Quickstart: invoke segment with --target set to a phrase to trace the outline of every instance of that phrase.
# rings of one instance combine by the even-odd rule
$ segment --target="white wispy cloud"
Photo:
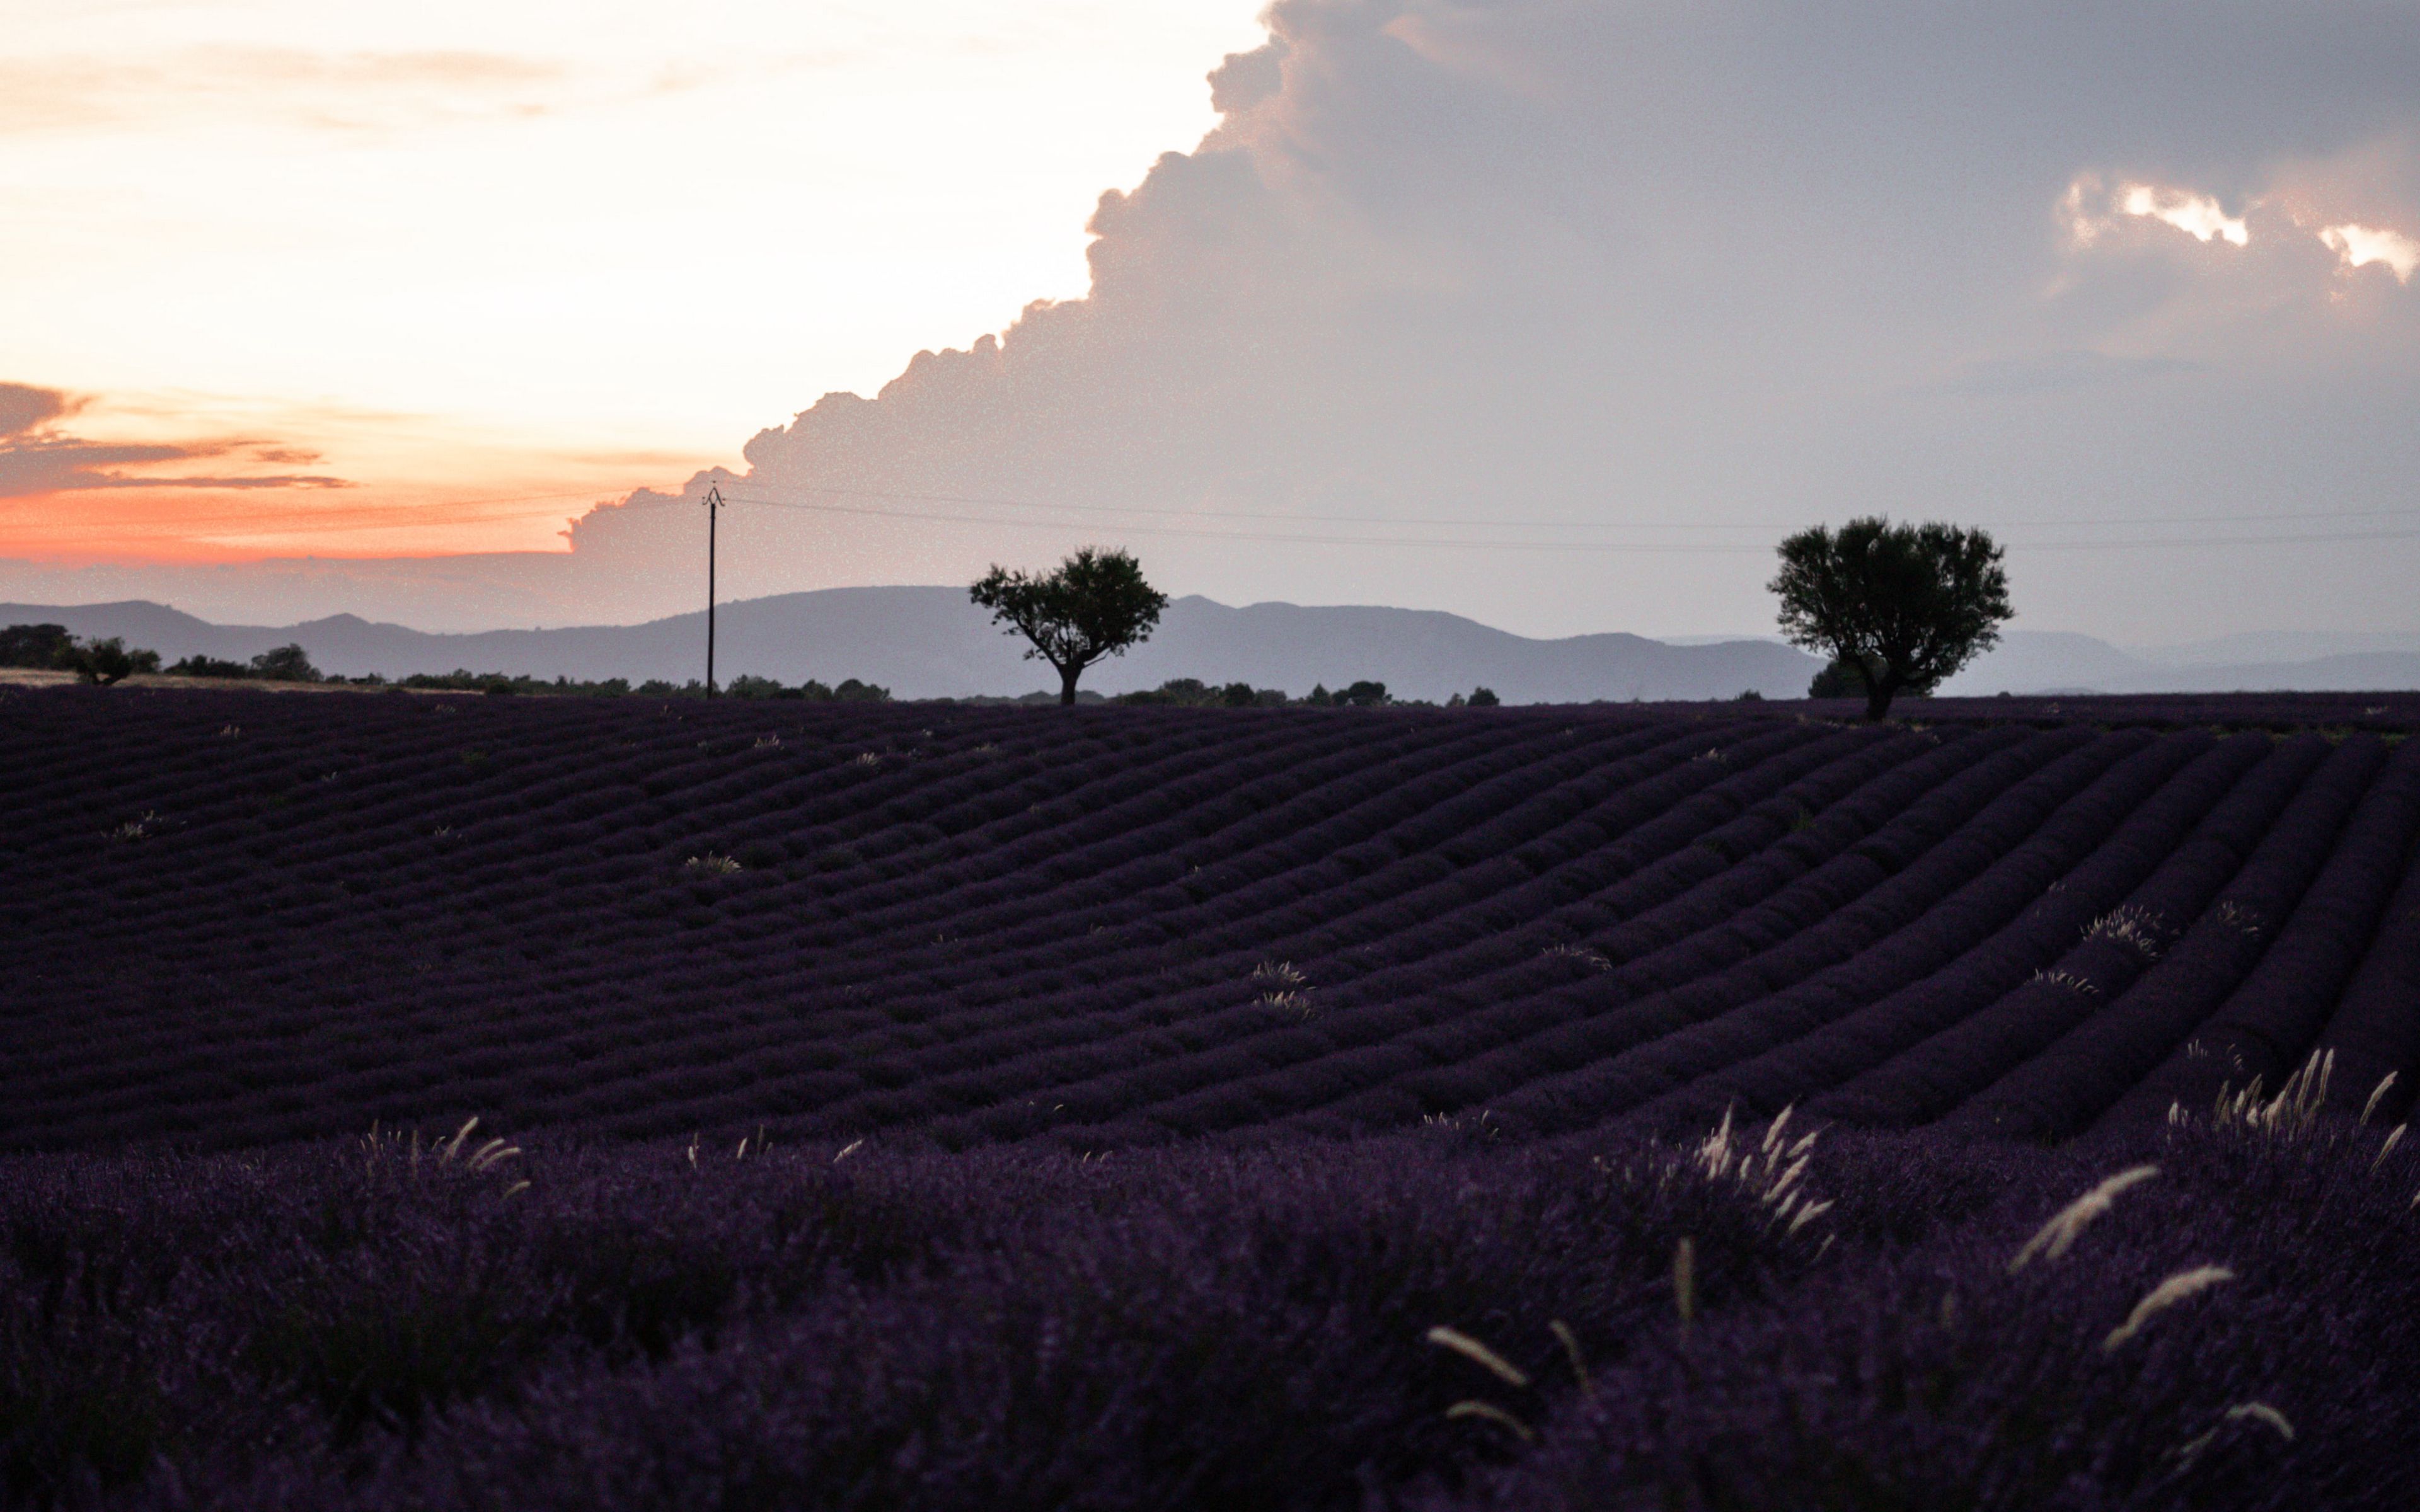
[[[2420,241],[2395,230],[2351,223],[2324,226],[2319,233],[2320,239],[2342,258],[2347,271],[2374,264],[2388,268],[2399,283],[2410,284],[2415,270],[2420,270]]]

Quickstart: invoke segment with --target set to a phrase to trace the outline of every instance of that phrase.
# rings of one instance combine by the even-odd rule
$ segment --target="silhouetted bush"
[[[58,654],[56,667],[73,672],[87,684],[111,686],[135,673],[156,672],[161,665],[158,652],[127,648],[119,637],[73,641]]]
[[[1869,692],[1863,668],[1852,658],[1836,657],[1815,675],[1808,687],[1808,697],[1817,699],[1865,698]]]
[[[1475,687],[1467,702],[1470,707],[1494,707],[1501,704],[1498,697],[1491,688],[1482,686]]]
[[[246,663],[193,654],[163,669],[166,675],[230,679],[244,679],[256,675],[253,668]]]
[[[311,662],[303,648],[298,643],[289,643],[254,656],[251,661],[254,675],[267,681],[309,683],[322,681],[322,674]]]
[[[51,669],[60,667],[62,656],[72,650],[73,640],[64,626],[52,624],[20,625],[0,628],[0,667]]]
[[[1127,704],[1164,704],[1195,707],[1222,706],[1235,702],[1231,695],[1234,688],[1242,688],[1246,703],[1250,702],[1251,692],[1248,685],[1237,684],[1224,689],[1211,687],[1200,679],[1187,677],[1168,680],[1156,689],[1133,691],[1116,696],[1111,702]]]

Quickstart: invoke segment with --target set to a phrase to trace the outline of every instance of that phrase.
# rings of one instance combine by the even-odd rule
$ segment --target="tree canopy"
[[[1074,705],[1078,679],[1085,669],[1146,640],[1169,600],[1145,581],[1135,558],[1125,551],[1083,548],[1048,574],[1014,573],[996,565],[970,589],[971,602],[993,611],[995,621],[1032,641],[1026,656],[1048,661],[1062,675],[1062,704]]]
[[[109,687],[133,674],[155,672],[160,669],[160,656],[156,651],[127,648],[120,637],[75,640],[58,654],[57,667],[74,672],[83,682]]]
[[[1894,525],[1884,517],[1861,517],[1839,528],[1817,527],[1792,535],[1780,544],[1781,570],[1768,587],[1780,597],[1779,626],[1791,641],[1834,659],[1818,684],[1837,687],[1861,681],[1869,719],[1882,719],[1897,693],[1925,694],[1998,640],[1998,626],[2012,614],[2001,548],[1983,531],[1938,523]]]

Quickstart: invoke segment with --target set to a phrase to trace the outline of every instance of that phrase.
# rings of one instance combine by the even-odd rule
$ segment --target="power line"
[[[1123,527],[1120,532],[1244,543],[1301,544],[1640,554],[1766,555],[1771,546],[1504,540],[1192,531],[1178,528],[1137,525]],[[2194,539],[2157,538],[2006,543],[2012,551],[2162,548],[2420,539],[2420,532],[2380,532],[2356,533],[2208,537]],[[726,495],[723,501],[855,516],[1031,530],[1063,531],[1078,528],[1069,522],[1005,519],[990,517],[905,511]],[[1785,527],[1761,527],[1777,532]]]
[[[800,492],[861,498],[1103,515],[1390,525],[1481,526],[1525,529],[1777,531],[1794,528],[1767,521],[1646,521],[1528,520],[1463,517],[1421,517],[1305,514],[1070,504],[989,497],[871,489],[811,484]],[[2420,517],[2420,505],[2385,509],[2194,516],[2072,517],[2005,521],[1990,528],[2014,529],[2047,526],[2148,525],[2286,522],[2316,519]],[[815,508],[802,501],[733,494],[724,496],[728,501]]]

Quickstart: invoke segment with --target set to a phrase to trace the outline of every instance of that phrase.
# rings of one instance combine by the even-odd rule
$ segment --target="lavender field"
[[[1046,709],[0,688],[0,1495],[28,1507],[2155,1507],[2400,1505],[2420,1410],[2420,1161],[2400,1135],[2420,1062],[2420,713],[2413,699],[1944,700],[1871,727],[1786,703],[1469,710]]]

